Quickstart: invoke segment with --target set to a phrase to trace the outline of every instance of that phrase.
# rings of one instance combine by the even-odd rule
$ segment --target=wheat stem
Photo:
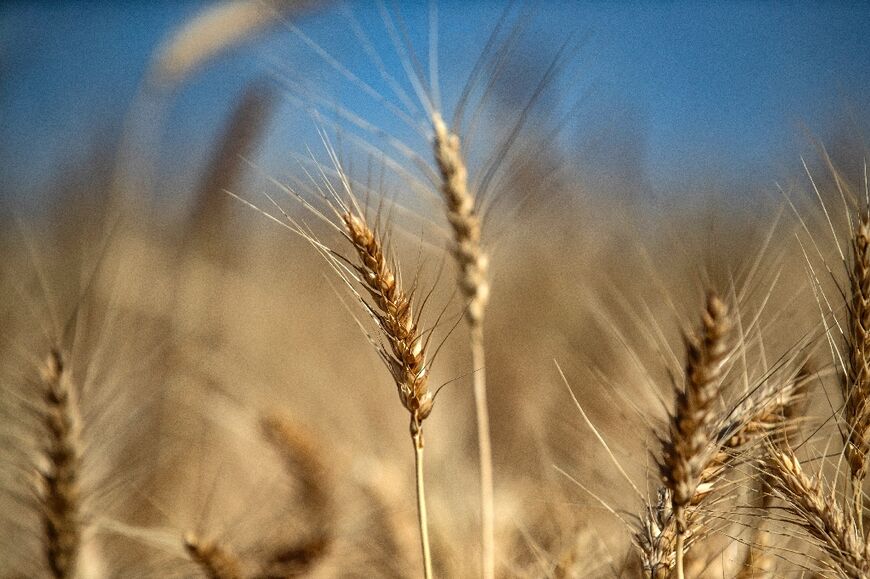
[[[676,537],[676,545],[675,549],[676,559],[676,573],[677,579],[684,579],[684,545],[685,533],[679,531]]]
[[[428,521],[424,488],[422,423],[432,410],[434,398],[428,387],[429,368],[426,358],[426,343],[412,313],[411,295],[401,288],[401,279],[386,256],[381,236],[369,226],[363,215],[348,210],[341,215],[347,237],[357,252],[361,264],[355,268],[360,275],[360,281],[368,290],[375,305],[369,307],[390,346],[389,350],[382,346],[380,353],[394,379],[403,405],[410,414],[410,433],[414,444],[417,503],[425,579],[432,579],[431,555],[428,532]]]
[[[419,524],[424,567],[424,575],[425,579],[432,579],[433,575],[432,570],[431,554],[428,530],[428,520],[425,495],[423,462],[424,450],[423,434],[419,423],[412,416],[411,425],[411,430],[415,456],[416,490],[417,497],[418,517]]]
[[[494,563],[495,559],[494,546],[494,499],[493,466],[487,397],[485,367],[484,331],[482,322],[477,322],[472,325],[470,342],[474,372],[473,385],[477,425],[480,466],[480,486],[482,529],[482,553],[483,577],[495,577]]]

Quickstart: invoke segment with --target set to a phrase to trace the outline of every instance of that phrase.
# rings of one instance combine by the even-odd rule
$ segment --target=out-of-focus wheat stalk
[[[264,436],[282,460],[289,475],[300,481],[300,501],[305,507],[309,518],[307,527],[311,529],[310,533],[300,541],[281,549],[270,557],[265,564],[268,575],[297,575],[309,572],[316,562],[327,556],[335,540],[333,525],[338,514],[335,502],[332,474],[315,440],[285,416],[272,412],[261,417],[260,424]]]
[[[144,80],[127,113],[116,161],[113,189],[119,208],[128,205],[138,210],[142,208],[142,200],[150,191],[153,167],[159,147],[163,122],[169,106],[171,95],[187,80],[208,63],[286,20],[324,2],[321,0],[233,0],[204,8],[165,39],[154,53]]]
[[[83,529],[80,508],[81,445],[80,436],[80,414],[76,392],[63,356],[59,349],[52,349],[40,372],[44,408],[43,421],[46,430],[45,443],[42,451],[46,465],[38,470],[38,497],[40,502],[46,561],[53,576],[60,579],[76,576]]]
[[[488,256],[481,245],[481,225],[475,204],[475,199],[468,189],[468,176],[459,136],[450,131],[440,114],[435,112],[432,117],[434,133],[434,154],[441,178],[441,190],[445,203],[448,220],[454,232],[454,244],[453,253],[460,270],[459,287],[467,302],[466,318],[469,324],[473,371],[473,382],[480,460],[481,482],[482,574],[484,579],[493,579],[495,574],[494,503],[494,487],[491,442],[487,397],[483,322],[490,291],[488,275]]]
[[[151,83],[163,90],[170,90],[217,55],[225,52],[260,33],[281,20],[280,7],[290,10],[296,5],[304,3],[289,0],[280,2],[263,2],[251,0],[236,0],[206,8],[192,18],[165,40],[158,50],[152,63],[149,75]]]

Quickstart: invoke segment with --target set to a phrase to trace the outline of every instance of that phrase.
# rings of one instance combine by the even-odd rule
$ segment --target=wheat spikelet
[[[853,473],[861,479],[866,471],[866,458],[870,441],[867,436],[870,426],[870,408],[866,405],[870,394],[870,367],[868,367],[868,355],[870,355],[870,216],[859,218],[853,242],[853,268],[850,282],[852,293],[849,314],[849,360],[847,382],[846,410],[845,414],[849,429],[849,452],[850,466]]]
[[[715,439],[717,451],[702,476],[702,481],[713,477],[711,470],[718,466],[722,468],[727,467],[738,453],[751,449],[764,439],[780,445],[785,444],[794,436],[797,431],[806,401],[807,388],[813,374],[811,363],[805,362],[793,378],[783,382],[771,378],[728,413],[723,425],[718,429]]]
[[[187,532],[183,538],[184,547],[191,559],[196,563],[209,579],[242,579],[243,575],[241,562],[237,558],[227,547],[214,541],[201,540],[194,532]]]
[[[674,565],[676,526],[673,515],[672,504],[670,492],[667,488],[659,488],[655,504],[648,505],[645,509],[644,516],[640,518],[639,529],[634,533],[633,540],[640,552],[641,562],[645,577],[652,579],[666,579]]]
[[[42,452],[46,460],[45,467],[38,470],[38,499],[40,503],[46,561],[53,576],[59,579],[75,576],[81,543],[82,529],[79,482],[81,462],[80,419],[77,397],[60,350],[52,349],[41,369],[40,374],[44,407],[43,422],[47,434]]]
[[[790,451],[770,447],[768,464],[772,468],[771,485],[778,497],[784,500],[787,510],[797,517],[798,523],[814,538],[830,557],[840,572],[847,577],[864,578],[870,576],[870,563],[865,542],[857,528],[843,512],[832,494],[824,491],[818,478],[807,476],[798,460]]]
[[[434,399],[428,388],[428,368],[425,355],[425,341],[418,328],[412,312],[411,296],[405,293],[399,285],[399,281],[383,250],[381,238],[368,225],[363,216],[347,211],[342,216],[346,234],[357,252],[360,262],[357,270],[364,285],[373,299],[377,307],[373,312],[390,346],[391,352],[381,351],[382,356],[395,381],[402,404],[411,414],[411,433],[418,431],[422,422],[431,412]]]

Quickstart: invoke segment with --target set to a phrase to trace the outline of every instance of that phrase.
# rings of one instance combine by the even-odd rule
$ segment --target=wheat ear
[[[685,388],[676,392],[676,409],[670,424],[669,437],[664,444],[661,471],[671,495],[674,517],[677,526],[676,541],[676,569],[678,579],[683,579],[683,555],[687,531],[686,510],[695,495],[709,456],[711,439],[710,430],[715,418],[714,404],[719,388],[724,364],[728,354],[728,335],[730,327],[727,306],[712,292],[708,297],[702,319],[702,329],[700,337],[686,337],[687,355]]]
[[[842,574],[848,577],[865,578],[870,572],[867,555],[867,547],[855,524],[843,513],[833,495],[824,491],[817,477],[810,477],[804,472],[800,463],[791,451],[771,447],[768,452],[769,458],[768,462],[772,470],[771,485],[778,497],[784,500],[787,510],[797,517],[799,523],[812,537],[816,539],[831,558]]]
[[[182,539],[186,551],[190,557],[200,568],[209,579],[242,579],[243,575],[241,561],[225,546],[213,541],[201,540],[194,532],[187,532]]]
[[[730,410],[720,412],[713,422],[720,426],[700,456],[698,482],[684,509],[685,519],[683,547],[686,551],[692,542],[703,539],[702,520],[698,515],[698,507],[714,492],[717,483],[734,463],[764,440],[772,440],[783,444],[794,428],[794,421],[805,398],[805,389],[810,376],[806,365],[795,378],[781,385],[772,380]],[[676,547],[678,530],[670,486],[659,488],[656,502],[646,506],[644,514],[639,520],[639,527],[634,536],[634,543],[639,549],[645,575],[651,579],[666,578],[676,563]]]
[[[381,238],[368,224],[363,215],[349,210],[341,214],[346,235],[358,254],[359,264],[356,268],[362,282],[376,305],[370,309],[391,349],[381,348],[381,355],[388,367],[396,384],[401,402],[411,415],[410,430],[414,448],[418,513],[425,578],[432,579],[432,568],[424,483],[423,460],[424,444],[422,423],[432,410],[434,399],[428,387],[428,366],[426,358],[426,342],[418,327],[412,311],[411,295],[402,290],[399,278],[385,255]]]
[[[441,191],[445,201],[448,220],[454,232],[454,255],[460,271],[459,286],[467,302],[466,318],[470,329],[470,343],[474,373],[473,380],[481,474],[482,570],[483,579],[493,579],[495,574],[494,515],[494,490],[491,442],[486,384],[483,318],[489,300],[490,288],[488,277],[488,256],[481,246],[481,225],[474,198],[469,191],[467,169],[461,150],[459,136],[449,130],[441,116],[437,112],[432,115],[434,134],[434,154],[441,178]]]
[[[852,502],[852,513],[860,532],[863,527],[863,483],[867,470],[867,460],[870,449],[870,215],[865,214],[859,217],[853,239],[853,264],[849,278],[851,290],[851,301],[849,310],[848,341],[847,345],[849,360],[844,385],[845,410],[844,415],[847,432],[846,452],[851,472]]]
[[[58,349],[52,349],[40,371],[44,407],[43,422],[47,433],[42,451],[46,460],[45,467],[38,470],[38,492],[45,543],[45,555],[48,566],[53,576],[59,579],[75,576],[81,543],[82,529],[79,481],[81,462],[80,421],[78,401],[64,357]]]
[[[646,505],[644,514],[639,520],[639,528],[634,534],[633,539],[640,552],[641,562],[645,575],[650,579],[667,579],[673,566],[673,559],[675,536],[675,528],[670,491],[664,487],[658,489],[656,504]]]

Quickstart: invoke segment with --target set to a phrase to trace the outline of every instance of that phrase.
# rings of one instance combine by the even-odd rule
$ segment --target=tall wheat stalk
[[[356,267],[360,280],[373,299],[374,307],[369,308],[370,313],[374,316],[391,349],[381,348],[380,353],[394,379],[403,405],[410,413],[410,431],[414,447],[417,503],[424,565],[424,574],[427,579],[432,577],[431,552],[428,531],[428,520],[425,496],[423,459],[424,444],[422,422],[431,412],[434,400],[428,388],[428,378],[429,370],[425,355],[426,341],[419,330],[412,311],[411,296],[403,290],[394,268],[386,257],[381,236],[369,226],[362,212],[356,212],[348,207],[341,215],[346,236],[357,252],[359,263]]]
[[[459,287],[467,302],[466,317],[470,332],[470,345],[473,369],[473,382],[480,463],[480,484],[482,539],[482,575],[484,579],[493,579],[495,575],[494,490],[492,456],[486,381],[484,337],[484,315],[489,298],[490,288],[488,277],[488,256],[481,246],[481,225],[474,198],[469,191],[467,168],[462,154],[459,136],[449,129],[438,112],[432,115],[434,134],[434,154],[441,178],[441,190],[445,203],[448,219],[454,234],[454,256],[460,270]]]

